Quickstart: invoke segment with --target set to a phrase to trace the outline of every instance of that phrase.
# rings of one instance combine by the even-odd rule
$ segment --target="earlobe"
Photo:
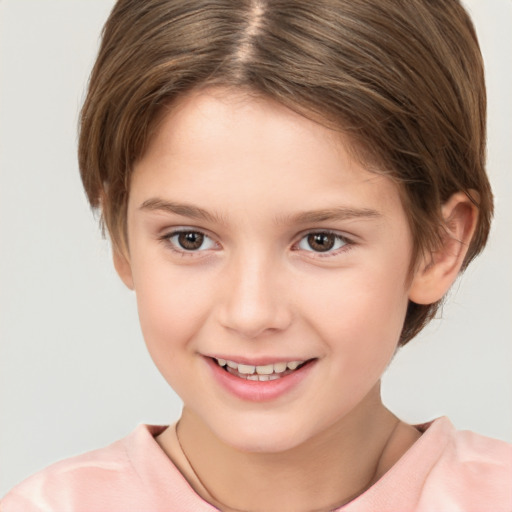
[[[450,197],[448,201],[443,205],[442,214],[445,222],[441,245],[438,249],[422,258],[415,272],[409,292],[409,299],[418,304],[432,304],[440,300],[446,293],[456,279],[463,263],[476,226],[478,215],[478,209],[474,202],[463,192],[458,192]],[[476,197],[476,192],[471,195]]]
[[[129,289],[133,290],[134,288],[131,266],[128,257],[124,254],[118,249],[114,248],[113,253],[113,260],[116,271],[119,276],[123,282]]]

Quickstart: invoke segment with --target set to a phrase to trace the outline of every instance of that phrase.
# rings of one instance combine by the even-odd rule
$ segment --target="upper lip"
[[[234,362],[238,364],[254,366],[263,366],[271,364],[280,363],[287,363],[295,361],[304,362],[315,358],[307,357],[297,357],[293,356],[289,357],[273,357],[269,356],[254,358],[250,358],[242,356],[224,355],[216,354],[214,355],[206,355],[205,357],[216,359],[222,359]]]

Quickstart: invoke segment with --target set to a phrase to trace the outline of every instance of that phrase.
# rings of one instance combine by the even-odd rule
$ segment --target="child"
[[[123,282],[136,293],[143,335],[156,366],[184,401],[182,418],[172,427],[141,426],[126,438],[106,448],[56,464],[18,486],[2,501],[2,511],[59,510],[385,511],[511,511],[512,452],[506,444],[454,429],[445,417],[417,427],[402,422],[381,404],[379,382],[397,347],[406,344],[428,323],[454,279],[485,246],[492,212],[492,197],[484,169],[485,99],[481,59],[472,25],[460,5],[455,1],[220,1],[120,0],[107,23],[82,114],[79,155],[83,183],[92,206],[100,209],[113,244],[115,266]]]

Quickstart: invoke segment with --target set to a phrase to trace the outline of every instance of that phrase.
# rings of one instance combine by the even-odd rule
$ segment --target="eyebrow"
[[[328,221],[341,221],[355,219],[367,219],[378,218],[382,216],[377,210],[365,208],[339,207],[325,209],[301,212],[290,216],[276,219],[277,223],[289,223],[304,224]]]
[[[140,210],[159,211],[176,214],[184,217],[211,222],[224,223],[220,216],[211,213],[199,207],[184,203],[179,203],[171,201],[167,201],[159,198],[152,198],[143,202],[139,208]]]
[[[377,210],[365,208],[340,207],[300,212],[296,214],[281,216],[275,218],[276,224],[304,224],[328,221],[335,221],[357,219],[368,219],[381,217],[381,215]],[[190,204],[164,200],[159,198],[152,198],[143,202],[139,208],[140,210],[159,211],[176,214],[182,216],[214,223],[226,224],[220,215],[211,213],[199,207]]]

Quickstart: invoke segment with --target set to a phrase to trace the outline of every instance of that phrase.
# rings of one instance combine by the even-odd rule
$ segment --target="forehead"
[[[232,153],[248,153],[258,144],[266,148],[268,152],[261,152],[261,157],[271,154],[275,156],[273,149],[282,148],[283,153],[292,146],[296,149],[297,140],[301,139],[304,152],[315,147],[331,145],[331,151],[340,147],[340,133],[313,121],[293,111],[274,100],[244,89],[217,87],[211,87],[191,92],[161,112],[154,135],[150,141],[147,152],[152,152],[154,156],[160,151],[170,152],[174,149],[179,150],[179,156],[193,158],[205,152],[214,153],[217,157],[221,157],[221,150],[229,148]],[[348,140],[343,139],[343,145],[347,146]]]
[[[222,209],[248,209],[247,198],[264,200],[267,208],[273,205],[286,212],[287,207],[296,208],[294,201],[301,200],[306,208],[317,208],[321,205],[336,206],[341,203],[349,207],[356,201],[379,202],[381,209],[397,208],[398,188],[385,176],[369,171],[354,155],[352,145],[346,136],[299,114],[274,101],[242,91],[216,88],[190,93],[164,112],[144,155],[135,165],[130,197],[141,202],[152,196],[168,195],[173,198],[179,193],[181,199],[198,200],[214,203]]]

